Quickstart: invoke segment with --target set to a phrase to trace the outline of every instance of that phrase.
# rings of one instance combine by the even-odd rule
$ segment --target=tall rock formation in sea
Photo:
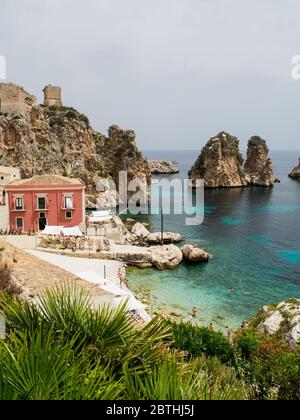
[[[22,177],[29,177],[46,173],[60,174],[64,176],[81,178],[86,185],[88,197],[95,204],[98,195],[96,188],[98,179],[109,177],[118,185],[118,173],[123,170],[128,172],[128,180],[138,177],[143,181],[145,198],[147,194],[147,186],[152,178],[148,161],[137,148],[134,130],[123,130],[117,126],[110,127],[106,136],[94,130],[91,126],[87,117],[71,107],[37,105],[33,97],[17,85],[0,84],[0,97],[1,101],[0,116],[0,165],[20,167]],[[17,100],[13,103],[14,93]]]
[[[241,187],[247,185],[243,168],[243,158],[239,151],[239,142],[237,138],[225,132],[221,132],[216,136],[210,139],[203,149],[200,155],[192,167],[189,172],[189,179],[204,179],[204,184],[206,188],[233,187]]]
[[[272,187],[276,179],[273,173],[272,163],[268,156],[268,149],[265,141],[256,136],[250,139],[248,145],[247,160],[245,164],[242,156],[239,150],[239,140],[235,137],[225,132],[221,132],[216,136],[209,140],[202,150],[200,155],[190,170],[189,175],[189,179],[204,179],[205,188],[217,188],[244,187],[250,184],[260,186]]]
[[[294,178],[300,179],[300,159],[299,157],[299,162],[298,166],[297,166],[293,169],[289,175],[289,177]]]
[[[264,140],[258,136],[254,136],[249,140],[248,145],[247,158],[244,167],[246,174],[247,179],[250,184],[259,186],[272,187],[276,181],[276,177],[274,175],[272,163],[271,159],[268,157],[269,151],[265,140]]]

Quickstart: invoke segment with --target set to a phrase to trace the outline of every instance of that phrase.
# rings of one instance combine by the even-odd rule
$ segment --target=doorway
[[[47,224],[47,220],[46,215],[45,213],[40,213],[39,222],[39,231],[43,231],[45,228]]]

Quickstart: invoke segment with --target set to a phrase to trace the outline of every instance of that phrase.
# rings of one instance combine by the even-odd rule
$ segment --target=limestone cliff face
[[[243,187],[252,184],[252,185],[272,187],[276,181],[273,171],[272,162],[268,157],[268,149],[265,141],[256,136],[250,139],[248,145],[247,160],[244,165],[243,158],[239,150],[239,140],[226,132],[222,132],[215,137],[209,140],[195,163],[189,172],[190,179],[204,179],[204,184],[206,188],[214,188]]]
[[[298,166],[297,166],[293,169],[289,175],[289,177],[294,178],[300,179],[300,159],[299,157],[299,162]]]
[[[247,185],[243,168],[243,159],[239,151],[239,143],[238,139],[225,132],[221,132],[210,140],[202,150],[202,152],[189,172],[189,177],[192,179],[204,179],[204,184],[206,188],[233,187],[241,187]]]
[[[245,171],[248,178],[249,184],[261,186],[272,187],[276,181],[276,177],[274,176],[272,162],[268,157],[269,150],[267,146],[266,141],[257,136],[253,136],[248,143],[247,159],[244,166]]]
[[[118,184],[118,171],[127,170],[129,179],[136,177],[143,178],[145,185],[145,196],[147,185],[151,178],[150,167],[148,162],[137,148],[135,140],[135,133],[131,130],[124,131],[117,126],[110,127],[106,136],[93,130],[86,116],[71,108],[51,106],[34,105],[30,106],[26,115],[0,113],[0,164],[7,166],[16,166],[20,168],[22,177],[30,177],[36,174],[49,173],[81,178],[85,184],[91,201],[95,203],[97,195],[96,184],[99,178],[110,177]]]

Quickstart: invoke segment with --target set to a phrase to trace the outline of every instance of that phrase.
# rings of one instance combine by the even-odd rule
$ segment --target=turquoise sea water
[[[164,216],[164,229],[179,232],[185,237],[185,243],[194,243],[206,250],[213,256],[208,264],[182,265],[171,271],[160,271],[153,269],[129,269],[129,281],[132,287],[143,286],[151,290],[156,307],[183,313],[184,318],[194,305],[199,309],[198,321],[204,324],[212,322],[221,328],[227,326],[238,327],[244,319],[248,319],[264,304],[280,301],[289,297],[300,297],[300,181],[289,179],[287,175],[297,162],[300,152],[271,152],[276,174],[282,182],[271,189],[255,187],[237,189],[205,190],[205,216],[203,224],[196,226],[185,226],[185,216],[179,215]],[[154,159],[168,159],[177,161],[181,178],[186,178],[187,171],[197,156],[198,152],[152,152],[145,152],[148,157]],[[160,229],[160,215],[139,215],[137,219],[150,223],[152,232]],[[231,294],[229,288],[235,289]]]

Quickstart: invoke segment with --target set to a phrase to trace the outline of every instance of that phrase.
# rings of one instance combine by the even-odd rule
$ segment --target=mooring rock
[[[181,249],[181,250],[183,254],[183,259],[188,262],[192,262],[207,261],[209,260],[209,256],[208,253],[197,247],[192,245],[184,245]]]

